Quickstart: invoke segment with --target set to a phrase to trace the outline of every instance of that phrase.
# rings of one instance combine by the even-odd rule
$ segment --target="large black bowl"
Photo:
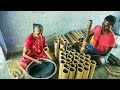
[[[56,73],[57,69],[57,68],[56,64],[52,61],[48,59],[44,58],[38,59],[43,62],[41,63],[43,64],[37,64],[36,62],[32,62],[27,66],[26,71],[28,75],[31,79],[48,79],[52,78],[55,73]]]

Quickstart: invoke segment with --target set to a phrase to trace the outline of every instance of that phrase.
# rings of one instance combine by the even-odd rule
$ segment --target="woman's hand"
[[[35,62],[39,64],[42,64],[42,62],[36,59]]]

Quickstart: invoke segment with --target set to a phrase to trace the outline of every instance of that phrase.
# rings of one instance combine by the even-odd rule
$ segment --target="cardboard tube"
[[[81,57],[76,56],[74,56],[74,60],[78,60],[79,62],[80,58]]]
[[[70,63],[70,67],[72,67],[76,68],[76,64],[74,63]]]
[[[69,56],[70,52],[69,50],[68,50],[66,50],[66,58],[68,54]]]
[[[86,53],[85,58],[88,58],[90,61],[91,57],[91,56],[87,54]]]
[[[83,74],[84,70],[82,67],[78,67],[76,72],[75,79],[82,79]]]
[[[85,61],[90,63],[92,61],[88,58],[85,58]]]
[[[77,42],[77,38],[71,33],[69,33],[71,37],[76,41],[74,42]]]
[[[84,70],[82,79],[87,79],[89,74],[89,67],[88,66],[84,66]]]
[[[83,34],[82,36],[78,31],[73,31],[80,37],[78,38],[83,38]]]
[[[66,40],[66,41],[69,46],[70,43],[67,38],[63,35],[61,35],[64,40]]]
[[[65,52],[61,52],[61,55],[66,57],[66,53]]]
[[[60,48],[64,48],[65,50],[65,45],[64,41],[62,42],[60,42]]]
[[[92,79],[94,71],[96,66],[96,62],[93,60],[91,60],[91,65],[89,74],[88,79]]]
[[[73,56],[69,54],[68,53],[67,58],[71,58],[73,61]]]
[[[74,67],[72,67],[68,70],[70,70],[69,73],[69,79],[74,79],[75,78],[75,74],[76,70]]]
[[[85,57],[84,56],[80,56],[80,60],[81,59],[85,60]]]
[[[77,34],[74,32],[76,31],[71,31],[71,32],[78,42],[79,38],[78,34]]]
[[[84,61],[85,60],[81,59],[78,61],[84,65]]]
[[[58,58],[59,56],[58,61],[60,61],[61,53],[65,51],[65,49],[64,48],[60,48],[59,51],[59,53]]]
[[[78,60],[74,59],[73,62],[74,63],[77,65],[79,62]]]
[[[64,40],[61,36],[60,34],[58,37],[61,41],[65,41]]]
[[[65,55],[61,55],[59,62],[62,60],[66,60],[66,56]]]
[[[82,63],[78,63],[77,66],[77,68],[82,67],[80,68],[84,68],[84,65]]]
[[[72,38],[70,34],[65,35],[67,36],[67,37],[71,42],[71,44],[75,44],[76,42],[73,38],[73,36]]]
[[[59,37],[57,36],[55,36],[55,40],[59,40]]]
[[[54,50],[56,59],[58,60],[59,52],[59,40],[55,40],[54,43]]]
[[[61,60],[59,66],[59,74],[58,79],[61,79],[62,77],[62,75],[63,67],[66,62],[65,60]]]
[[[66,63],[70,64],[72,61],[72,59],[70,58],[66,58]]]
[[[89,62],[85,62],[85,64],[84,62],[85,66],[87,66],[89,69],[91,65]]]
[[[69,71],[69,69],[65,68],[64,70],[63,68],[62,75],[62,79],[68,79]]]
[[[68,70],[70,67],[70,65],[66,63],[65,63],[63,67],[63,69],[67,68]]]
[[[85,56],[85,54],[86,53],[82,52],[81,51],[80,56]]]
[[[44,51],[49,58],[51,60],[56,61],[56,60],[55,56],[51,53],[48,47],[46,47],[45,46]]]
[[[78,31],[83,37],[84,35],[81,31]]]
[[[75,51],[74,56],[78,56],[79,58],[80,55],[77,51],[76,53]]]

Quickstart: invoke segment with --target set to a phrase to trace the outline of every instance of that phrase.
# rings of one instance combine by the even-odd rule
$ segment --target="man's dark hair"
[[[105,20],[110,22],[113,27],[116,21],[116,17],[111,15],[108,16],[107,17],[106,15]]]
[[[41,30],[43,30],[43,26],[40,24],[38,24],[34,23],[33,26],[33,32],[34,32],[36,27],[40,29]]]

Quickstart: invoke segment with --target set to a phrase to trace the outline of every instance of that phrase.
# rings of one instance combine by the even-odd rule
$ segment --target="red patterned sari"
[[[25,40],[24,48],[25,46],[28,50],[27,55],[35,59],[44,58],[48,58],[48,57],[43,50],[44,46],[45,46],[46,40],[44,36],[42,35],[39,39],[38,38],[35,42],[32,35],[31,33]],[[32,61],[28,59],[23,56],[22,56],[20,60],[19,61],[21,66],[25,69],[26,69],[27,65]]]

